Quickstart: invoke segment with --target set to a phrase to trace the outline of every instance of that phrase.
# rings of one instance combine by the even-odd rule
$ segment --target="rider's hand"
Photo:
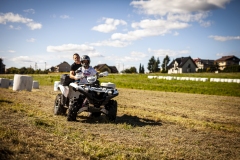
[[[73,79],[77,80],[83,78],[83,76],[81,75],[77,75],[73,77],[75,78]]]

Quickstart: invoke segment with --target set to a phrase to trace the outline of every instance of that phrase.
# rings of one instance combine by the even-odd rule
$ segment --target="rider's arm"
[[[75,76],[75,72],[71,70],[69,75],[70,75],[71,80],[72,79],[75,79],[76,80]]]

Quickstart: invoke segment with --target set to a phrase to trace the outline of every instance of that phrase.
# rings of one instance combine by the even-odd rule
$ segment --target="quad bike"
[[[58,84],[58,86],[62,93],[59,93],[56,97],[54,105],[54,114],[57,115],[66,115],[67,110],[68,108],[67,119],[69,121],[76,121],[76,119],[77,115],[83,112],[90,112],[92,117],[98,117],[102,114],[105,114],[107,118],[110,122],[115,122],[117,113],[117,101],[112,99],[117,96],[119,95],[118,91],[115,87],[115,84],[109,82],[107,83],[101,83],[101,85],[99,85],[97,78],[94,76],[90,76],[92,77],[87,77],[87,79],[88,83],[83,84],[74,82],[71,82],[68,86],[64,86],[62,82],[62,84]],[[69,92],[67,96],[64,92],[64,88],[69,90]]]

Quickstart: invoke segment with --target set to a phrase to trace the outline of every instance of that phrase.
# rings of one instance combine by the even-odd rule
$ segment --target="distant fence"
[[[158,79],[173,80],[182,80],[191,81],[195,81],[208,82],[206,81],[215,82],[220,82],[235,83],[240,83],[240,79],[235,79],[219,78],[212,78],[208,79],[210,78],[193,77],[183,77],[167,76],[148,76],[148,79]]]

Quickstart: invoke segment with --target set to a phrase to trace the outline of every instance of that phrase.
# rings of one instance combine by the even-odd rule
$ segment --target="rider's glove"
[[[77,75],[76,74],[75,79],[81,79],[85,77],[82,75]]]

